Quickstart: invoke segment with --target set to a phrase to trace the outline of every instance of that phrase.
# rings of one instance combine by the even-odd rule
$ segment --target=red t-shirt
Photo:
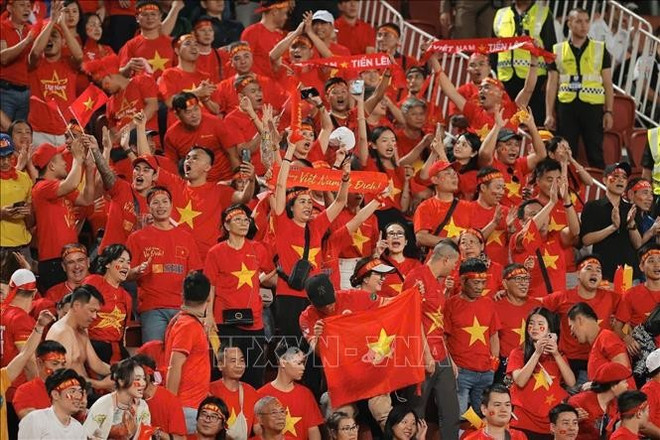
[[[31,96],[45,102],[53,101],[56,106],[61,110],[65,118],[69,118],[71,114],[67,108],[76,100],[76,71],[69,60],[62,58],[51,62],[42,56],[37,62],[36,67],[29,72],[30,88]],[[57,110],[39,101],[31,100],[28,121],[34,131],[42,132],[60,135],[64,133],[66,129],[63,121]]]
[[[536,365],[532,375],[525,386],[521,388],[514,383],[511,388],[511,396],[518,421],[512,421],[512,426],[539,433],[550,433],[550,428],[548,416],[551,408],[565,399],[569,394],[561,387],[562,379],[561,372],[558,365],[552,356],[543,355]],[[522,347],[518,346],[509,354],[507,366],[507,375],[512,374],[515,370],[522,369],[525,365],[524,355]]]
[[[382,207],[378,209],[383,211],[394,208],[400,211],[402,210],[401,201],[405,178],[405,171],[403,167],[398,167],[394,169],[386,168],[383,170],[379,170],[374,159],[370,157],[364,170],[374,172],[384,172],[388,177],[390,188],[390,194],[382,200]],[[376,195],[365,195],[365,202],[367,203],[374,199]],[[413,184],[412,179],[409,183]],[[411,191],[412,193],[412,187],[410,187]]]
[[[59,302],[62,298],[74,290],[68,285],[67,280],[63,282],[55,285],[49,289],[48,289],[46,293],[45,298],[50,300],[55,303]]]
[[[12,401],[14,408],[17,413],[28,408],[32,408],[36,410],[51,407],[51,401],[46,389],[45,382],[39,377],[37,377],[25,383],[24,383],[17,388]]]
[[[367,23],[357,18],[355,25],[352,25],[342,16],[335,20],[335,28],[337,31],[337,42],[349,49],[350,53],[354,55],[367,53],[366,52],[367,47],[374,47],[376,41],[374,28]]]
[[[107,16],[120,15],[125,15],[136,16],[136,11],[135,7],[136,1],[134,0],[130,0],[123,3],[128,3],[128,6],[124,7],[121,2],[112,1],[106,6],[107,10]]]
[[[104,299],[104,303],[98,311],[96,318],[89,327],[88,331],[90,339],[106,342],[119,342],[123,341],[124,335],[124,331],[132,309],[132,300],[128,292],[121,287],[116,288],[112,286],[100,275],[93,274],[83,280],[83,284],[89,284],[97,288]]]
[[[449,298],[446,303],[444,318],[445,332],[449,351],[454,361],[459,367],[479,372],[490,371],[492,367],[490,345],[490,337],[498,332],[501,327],[498,316],[495,310],[494,302],[489,297],[481,297],[471,302],[466,299],[460,294]]]
[[[294,265],[303,256],[305,241],[305,228],[297,224],[284,213],[272,216],[275,235],[275,249],[279,258],[278,262],[285,274],[290,275]],[[311,263],[310,277],[320,272],[322,259],[321,250],[322,238],[331,223],[325,210],[315,218],[307,223],[309,228],[310,234],[308,259]],[[298,291],[290,288],[280,275],[277,282],[277,294],[302,298],[307,298],[304,290]]]
[[[495,302],[495,307],[502,326],[499,333],[500,347],[500,357],[508,357],[512,350],[519,347],[523,344],[525,338],[526,324],[526,320],[531,310],[539,306],[538,302],[533,299],[528,299],[522,304],[518,305],[511,302],[506,298]]]
[[[193,236],[182,228],[178,227],[168,230],[160,230],[153,226],[148,226],[131,234],[128,238],[126,244],[132,255],[131,266],[135,267],[152,258],[150,266],[144,274],[138,278],[138,311],[141,312],[149,310],[163,308],[178,309],[182,301],[181,290],[185,277],[190,271],[202,269],[202,265]]]
[[[478,97],[479,90],[479,86],[478,86],[471,82],[469,82],[462,85],[457,88],[458,93],[464,97],[468,101],[472,100],[477,105],[479,104]],[[461,112],[451,100],[449,100],[449,104],[447,112],[447,119],[456,114],[462,114]]]
[[[200,146],[212,150],[214,154],[214,163],[207,176],[208,180],[215,182],[230,179],[233,174],[227,151],[233,145],[225,143],[226,131],[233,128],[214,116],[203,113],[199,126],[192,130],[188,128],[180,121],[175,122],[166,132],[164,140],[164,147],[165,155],[176,163],[181,159],[185,158],[193,146]]]
[[[111,95],[106,105],[106,115],[110,127],[120,129],[127,124],[132,123],[132,115],[144,109],[145,107],[145,100],[149,98],[158,99],[158,89],[155,81],[152,75],[140,74],[132,77],[125,89],[119,91],[115,94]],[[157,111],[147,122],[146,127],[149,130],[158,130],[158,126]]]
[[[494,113],[489,113],[480,105],[479,101],[471,100],[467,100],[464,106],[462,114],[468,119],[470,128],[484,138],[495,124],[494,117]],[[502,108],[504,108],[503,119],[510,119],[506,126],[514,131],[518,128],[517,124],[511,124],[511,118],[518,110],[515,102],[507,99],[502,103]]]
[[[201,402],[209,393],[211,367],[209,353],[209,346],[203,324],[195,317],[184,312],[179,312],[169,324],[165,336],[165,359],[169,362],[173,351],[185,354],[186,360],[182,367],[179,387],[177,395],[183,407],[197,408]]]
[[[232,148],[238,145],[252,140],[258,132],[254,124],[248,115],[240,111],[240,109],[236,108],[228,113],[224,120],[226,127],[231,128],[224,131],[224,135],[221,139],[225,148]],[[258,149],[252,153],[251,162],[254,166],[256,175],[262,176],[266,171],[266,167],[262,164],[260,149]],[[256,112],[261,118],[261,110]]]
[[[259,279],[260,272],[271,272],[274,268],[272,256],[262,243],[246,240],[241,249],[235,249],[228,245],[227,240],[217,244],[210,249],[205,259],[204,273],[215,288],[214,313],[216,323],[223,323],[223,311],[227,309],[235,309],[250,308],[253,313],[254,321],[252,325],[239,327],[248,330],[258,330],[263,328],[262,311],[262,302],[259,290],[260,286]]]
[[[200,85],[202,81],[211,79],[206,72],[197,70],[192,72],[183,71],[180,67],[176,66],[166,69],[158,79],[157,83],[161,99],[166,100],[178,93],[185,91],[191,91]]]
[[[187,433],[184,415],[181,402],[178,397],[162,386],[157,386],[155,393],[150,399],[146,400],[151,416],[151,426],[157,426],[165,433],[183,436]]]
[[[481,296],[487,296],[491,298],[500,290],[502,290],[502,273],[503,269],[501,265],[493,261],[491,261],[487,268],[486,277],[486,283]],[[459,280],[460,278],[459,270],[460,266],[460,261],[450,275],[455,280]],[[458,295],[461,291],[460,283],[455,282],[453,290],[449,291],[449,295]]]
[[[406,135],[404,128],[395,131],[396,137],[397,142],[396,143],[399,157],[402,157],[408,154],[423,138],[423,133],[419,134],[419,136],[415,138],[411,138]]]
[[[234,83],[238,75],[234,75],[224,79],[217,84],[217,88],[211,96],[211,99],[219,105],[221,113],[227,114],[238,108],[239,104],[238,94],[234,86]],[[256,79],[261,87],[263,96],[263,102],[270,104],[277,110],[281,109],[287,97],[285,91],[276,81],[269,77],[262,75],[256,75]]]
[[[173,195],[173,203],[172,218],[179,224],[179,228],[190,233],[195,241],[197,249],[202,260],[206,257],[208,250],[217,243],[220,233],[220,215],[231,203],[234,191],[232,187],[211,182],[195,187],[189,185],[187,181],[160,168],[158,175],[158,183],[167,187]]]
[[[14,61],[7,65],[4,65],[0,71],[0,79],[16,85],[28,86],[28,81],[27,58],[33,45],[28,44]],[[21,30],[16,27],[12,21],[7,18],[0,21],[0,40],[5,41],[7,49],[14,46],[27,37],[32,27],[30,23],[24,23]]]
[[[212,83],[216,84],[222,80],[224,71],[222,60],[220,57],[220,49],[213,49],[207,54],[200,53],[196,62],[196,70],[207,73]]]
[[[620,426],[619,428],[615,430],[609,438],[611,440],[637,440],[643,437],[635,433],[634,433],[624,426]]]
[[[372,255],[379,238],[378,222],[375,216],[371,214],[358,228],[351,236],[352,241],[350,245],[340,250],[339,258],[360,258]],[[330,228],[332,232],[345,227],[347,223],[356,216],[347,209],[343,209],[338,216],[333,222]]]
[[[382,300],[378,295],[362,290],[354,289],[356,290],[341,290],[335,291],[335,296],[336,300],[334,313],[327,315],[322,315],[317,308],[312,305],[308,306],[301,314],[299,318],[299,322],[302,333],[305,338],[310,339],[313,335],[314,326],[318,320],[333,316],[344,315],[374,309],[380,306]]]
[[[428,265],[422,265],[410,271],[407,275],[402,289],[406,290],[420,283],[422,286],[422,323],[429,348],[434,360],[441,361],[447,357],[447,353],[445,348],[444,333],[445,293],[444,283],[441,283],[433,274]]]
[[[495,157],[491,165],[502,173],[505,183],[505,194],[501,201],[502,205],[512,208],[516,208],[522,201],[522,188],[526,182],[526,177],[531,171],[529,168],[527,158],[523,157],[518,158],[513,165],[509,165],[505,164]]]
[[[593,380],[599,367],[606,363],[611,362],[614,357],[624,353],[627,357],[627,350],[625,345],[619,336],[611,330],[601,329],[598,335],[594,341],[589,352],[587,369],[588,379]]]
[[[329,276],[333,286],[341,286],[341,276],[339,266],[339,256],[341,251],[350,247],[353,242],[347,227],[343,225],[343,227],[331,233],[330,237],[323,243],[322,271]]]
[[[660,382],[651,378],[641,389],[647,396],[647,400],[649,407],[649,421],[656,426],[660,426]]]
[[[272,72],[269,54],[276,44],[280,42],[286,35],[285,31],[278,29],[272,32],[268,29],[260,22],[247,26],[241,34],[241,40],[248,42],[253,54],[254,64],[253,69],[255,73],[268,76],[272,76]]]
[[[35,321],[29,314],[19,307],[7,305],[0,316],[0,367],[6,367],[21,351],[17,348],[16,344],[20,345],[25,343],[32,332],[35,325]],[[7,401],[12,401],[16,387],[26,382],[27,379],[24,372],[22,372],[12,383],[6,394]]]
[[[589,356],[589,344],[579,344],[577,340],[572,334],[569,327],[567,314],[571,307],[579,302],[583,302],[589,305],[594,311],[599,318],[599,326],[603,329],[611,330],[610,318],[618,305],[620,298],[619,294],[610,290],[598,289],[594,297],[590,299],[583,298],[578,294],[577,289],[570,289],[572,290],[556,292],[542,299],[542,305],[551,311],[560,315],[560,330],[559,349],[565,354],[568,359],[576,359],[587,360]]]
[[[125,157],[111,163],[111,167],[118,177],[120,177],[130,182],[132,181],[133,170],[132,159]],[[159,167],[161,167],[173,174],[178,174],[178,166],[174,161],[167,157],[160,154],[162,152],[156,152],[153,156]],[[153,141],[157,141],[160,137],[155,137]]]
[[[583,391],[569,398],[567,403],[576,408],[583,408],[589,415],[589,417],[579,422],[579,432],[577,438],[579,440],[589,440],[598,439],[603,416],[607,413],[609,420],[614,420],[619,415],[615,398],[609,402],[606,412],[602,410],[597,398],[597,394],[591,391]],[[607,435],[605,438],[609,438]]]
[[[259,397],[272,396],[278,399],[286,410],[286,426],[283,432],[284,436],[288,434],[300,440],[306,440],[308,437],[308,429],[321,425],[324,421],[315,398],[309,389],[302,385],[295,383],[292,391],[287,392],[283,392],[277,389],[270,383],[257,390]]]
[[[408,273],[412,270],[423,265],[420,261],[414,258],[408,258],[406,257],[404,261],[400,263],[392,259],[387,260],[386,264],[390,265],[398,270],[394,272],[387,274],[383,282],[380,295],[384,297],[393,297],[399,295],[403,290],[403,284]]]
[[[506,219],[509,213],[509,208],[502,206],[502,216],[500,221],[493,232],[490,234],[486,240],[485,252],[491,260],[496,262],[503,266],[507,265],[509,260],[508,241],[508,234],[507,230]],[[470,227],[481,231],[486,225],[492,221],[495,214],[495,207],[491,208],[484,207],[477,201],[470,202],[470,207],[472,214]]]
[[[32,199],[37,228],[39,262],[60,257],[63,245],[78,242],[78,233],[76,229],[76,216],[74,210],[74,204],[79,192],[75,190],[64,196],[57,196],[57,192],[62,180],[40,180],[32,187]]]
[[[103,237],[99,249],[100,253],[108,245],[117,243],[121,244],[125,244],[128,237],[132,232],[141,228],[149,212],[145,197],[133,190],[131,184],[122,179],[116,179],[114,185],[107,193],[109,197],[108,208],[108,220],[105,227],[105,233]],[[139,219],[136,211],[136,205],[139,212]]]
[[[464,440],[491,440],[494,438],[485,432],[484,428],[482,428],[477,431],[464,435],[461,439]],[[510,436],[511,440],[527,440],[527,436],[522,432],[515,429],[508,429]]]
[[[127,64],[131,58],[140,57],[145,58],[153,71],[153,76],[156,81],[163,73],[164,70],[176,64],[175,55],[171,43],[172,37],[165,35],[161,35],[154,39],[146,39],[143,35],[139,34],[125,43],[119,53],[120,65],[123,66]]]
[[[415,233],[425,230],[433,234],[444,219],[452,203],[451,201],[441,201],[436,197],[431,197],[420,204],[414,214],[413,221]],[[459,200],[449,220],[441,230],[436,235],[439,237],[457,238],[463,230],[471,226],[473,213],[470,202]]]
[[[243,389],[243,405],[241,406],[239,398],[239,390],[231,391],[227,388],[222,380],[211,382],[209,391],[211,395],[221,398],[227,406],[230,416],[227,422],[230,429],[238,416],[241,412],[246,419],[247,429],[249,433],[254,423],[255,418],[254,407],[259,398],[256,390],[249,384],[240,381],[240,384]]]
[[[652,291],[647,288],[645,284],[639,284],[627,290],[622,297],[615,314],[616,319],[623,323],[628,323],[634,327],[646,321],[650,313],[660,302],[660,291]]]

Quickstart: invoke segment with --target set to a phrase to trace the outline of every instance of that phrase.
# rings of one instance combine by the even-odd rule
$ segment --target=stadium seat
[[[629,96],[617,94],[614,95],[613,116],[613,126],[609,131],[621,135],[622,147],[627,147],[630,142],[630,138],[634,126],[635,118],[635,110],[636,106],[634,100]]]
[[[595,184],[583,187],[580,195],[584,203],[585,203],[591,200],[595,200],[603,196],[604,194],[603,190]],[[602,182],[603,174],[603,170],[596,168],[586,167],[585,170],[598,182]]]
[[[644,151],[647,141],[647,130],[643,129],[637,129],[633,130],[627,150],[633,166],[633,174],[640,173],[641,175],[642,167],[642,159]]]

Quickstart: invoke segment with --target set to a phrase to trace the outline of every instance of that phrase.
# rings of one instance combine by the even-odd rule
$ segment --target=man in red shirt
[[[312,17],[312,25],[314,32],[326,45],[334,56],[350,56],[351,54],[350,50],[343,45],[336,42],[335,31],[335,23],[333,15],[328,10],[316,10]]]
[[[267,396],[259,399],[255,405],[254,412],[256,416],[257,422],[261,427],[262,433],[256,437],[251,437],[254,439],[268,440],[284,438],[283,431],[286,427],[286,415],[287,411],[280,401],[276,398],[271,396]]]
[[[330,105],[330,115],[334,128],[342,126],[347,127],[356,133],[357,129],[357,112],[355,109],[351,110],[350,108],[349,91],[347,81],[340,77],[334,77],[325,82],[324,91],[326,99]]]
[[[418,64],[418,61],[411,57],[400,53],[398,49],[400,45],[401,31],[400,27],[396,23],[388,22],[377,27],[376,32],[376,51],[380,53],[385,53],[392,56],[396,62],[400,65],[401,69],[405,72],[411,67]],[[399,86],[403,87],[404,83]]]
[[[56,146],[64,143],[65,123],[57,110],[57,106],[67,119],[70,115],[68,108],[76,98],[76,80],[77,70],[83,58],[83,52],[78,42],[66,25],[59,25],[63,18],[62,3],[56,3],[53,8],[51,18],[41,31],[35,40],[28,56],[28,67],[31,95],[35,98],[31,103],[28,121],[31,125],[33,130],[33,142],[37,145],[48,141]],[[71,56],[70,60],[63,56],[63,49],[66,45]]]
[[[214,182],[230,179],[233,175],[233,170],[240,165],[238,154],[235,148],[227,143],[229,125],[213,116],[202,111],[199,99],[191,92],[182,92],[174,96],[172,100],[172,108],[178,120],[169,127],[165,135],[164,144],[165,155],[176,163],[187,156],[192,147],[196,146],[208,148],[214,153],[214,163],[208,177]]]
[[[213,48],[215,33],[213,21],[214,17],[207,15],[201,15],[193,24],[193,33],[198,45],[199,54],[196,64],[199,71],[207,73],[212,83],[217,84],[226,76],[224,65],[228,56],[227,50]]]
[[[572,306],[567,315],[568,317],[570,330],[579,343],[590,345],[590,350],[587,365],[587,374],[589,380],[593,380],[597,370],[605,363],[610,362],[620,363],[630,369],[631,365],[623,342],[612,330],[602,329],[599,325],[599,320],[595,311],[586,303],[581,302]],[[634,386],[634,382],[630,384]]]
[[[77,220],[73,206],[88,206],[94,202],[94,161],[85,158],[82,143],[79,139],[73,142],[71,149],[73,160],[71,170],[67,172],[67,164],[63,157],[64,147],[55,147],[49,144],[41,144],[32,155],[32,162],[39,172],[39,179],[32,189],[32,205],[34,209],[37,230],[40,285],[43,291],[66,279],[61,263],[61,252],[64,245],[78,241]],[[85,184],[82,193],[77,190],[82,178],[83,166],[85,167]]]
[[[474,100],[478,104],[479,96],[479,87],[483,79],[490,76],[490,64],[488,55],[477,52],[473,52],[467,62],[467,72],[470,80],[457,88],[457,92],[461,95],[468,101]],[[447,112],[447,121],[453,116],[461,113],[453,102],[450,100]]]
[[[649,419],[649,410],[647,396],[645,393],[635,390],[630,390],[622,393],[617,399],[617,405],[620,416],[620,425],[612,434],[609,438],[611,440],[637,440],[644,431],[642,431]]]
[[[470,405],[478,414],[480,409],[479,395],[493,382],[494,373],[499,363],[500,346],[498,333],[501,325],[492,300],[482,295],[486,280],[487,267],[480,259],[470,258],[462,262],[459,269],[461,293],[447,299],[444,315],[444,323],[448,349],[458,368],[457,385],[460,414],[464,413]]]
[[[172,209],[172,195],[165,187],[155,186],[148,191],[147,198],[150,213],[153,218],[153,224],[134,232],[128,237],[126,245],[132,256],[131,262],[133,266],[128,277],[132,280],[137,279],[138,289],[138,310],[140,314],[142,337],[142,343],[152,340],[162,340],[168,323],[178,311],[181,304],[180,286],[187,274],[191,271],[200,269],[203,267],[193,236],[182,228],[174,225],[170,217]]]
[[[17,415],[21,419],[33,410],[48,408],[50,405],[50,399],[45,386],[45,379],[55,371],[66,367],[66,349],[58,342],[50,340],[45,340],[38,345],[36,352],[37,377],[19,386],[16,390],[12,403]]]
[[[649,419],[643,431],[648,437],[652,437],[660,438],[660,347],[647,356],[645,363],[648,373],[648,381],[640,390],[648,395],[649,411]]]
[[[505,267],[509,259],[508,243],[509,235],[506,220],[509,215],[509,208],[502,205],[501,201],[505,193],[505,184],[504,177],[500,171],[492,167],[482,167],[477,174],[477,200],[470,202],[470,209],[472,213],[471,227],[480,231],[486,240],[485,247],[485,252],[489,259]]]
[[[121,71],[128,76],[143,73],[150,73],[156,81],[167,67],[171,67],[174,63],[174,52],[171,46],[171,37],[162,29],[161,12],[159,2],[152,0],[140,0],[136,8],[137,14],[136,18],[140,28],[140,34],[125,43],[119,53]]]
[[[408,273],[404,282],[402,290],[406,290],[417,285],[422,293],[422,324],[426,341],[425,346],[425,361],[427,373],[426,379],[422,386],[422,397],[417,408],[420,414],[424,413],[431,392],[435,392],[435,399],[439,414],[441,438],[457,438],[460,418],[456,386],[456,375],[458,371],[456,366],[447,352],[444,333],[445,289],[443,281],[452,271],[459,259],[459,253],[457,245],[451,239],[444,239],[435,246],[430,258],[425,265],[415,268]]]
[[[187,432],[183,410],[180,399],[161,384],[162,380],[161,373],[157,371],[157,366],[155,361],[150,357],[144,354],[137,354],[131,358],[141,365],[145,372],[146,385],[143,397],[149,408],[151,419],[151,426],[156,426],[160,428],[161,435],[165,434],[169,435],[171,439],[183,439]]]
[[[27,120],[29,103],[29,96],[27,66],[27,57],[34,38],[34,33],[30,32],[32,27],[29,22],[31,10],[29,0],[15,0],[7,4],[8,16],[0,20],[0,48],[2,52],[0,78],[0,130],[5,133],[14,120]]]
[[[187,434],[195,433],[197,409],[199,405],[209,393],[211,370],[208,341],[203,320],[209,300],[210,282],[200,271],[195,271],[188,274],[183,282],[183,307],[173,318],[167,327],[164,344],[165,360],[168,364],[166,384],[168,390],[179,397],[182,404],[186,422]]]
[[[248,26],[241,34],[241,40],[246,41],[252,49],[254,53],[255,63],[254,69],[255,73],[268,76],[272,76],[272,71],[270,65],[269,54],[271,50],[279,41],[285,37],[285,33],[283,29],[287,19],[291,3],[287,0],[261,0],[261,7],[254,11],[263,14],[260,22]]]
[[[484,392],[481,401],[480,408],[485,417],[485,426],[474,432],[462,437],[465,440],[486,440],[496,438],[502,438],[514,440],[526,440],[527,438],[523,432],[513,429],[507,428],[510,422],[513,414],[510,393],[507,387],[499,383],[488,387]]]
[[[277,378],[258,390],[259,397],[271,396],[277,398],[285,409],[286,424],[282,434],[286,437],[294,437],[300,440],[321,440],[321,435],[319,427],[324,421],[315,398],[311,391],[304,386],[297,383],[302,377],[305,367],[305,354],[296,346],[289,347],[283,338],[276,348],[275,353],[278,363]]]
[[[89,275],[89,270],[90,264],[87,250],[82,244],[76,243],[71,243],[66,245],[62,248],[61,255],[62,267],[66,275],[66,280],[50,288],[46,293],[45,298],[57,304],[65,296],[70,293],[76,288],[83,284],[83,280]]]
[[[341,15],[335,22],[335,27],[337,31],[337,39],[338,43],[348,48],[352,55],[369,53],[375,51],[375,43],[376,37],[374,28],[369,24],[358,18],[359,10],[359,2],[356,0],[339,0],[338,5]]]
[[[551,409],[549,414],[550,422],[550,430],[553,435],[553,440],[576,440],[579,431],[578,412],[574,407],[565,403],[560,403]]]

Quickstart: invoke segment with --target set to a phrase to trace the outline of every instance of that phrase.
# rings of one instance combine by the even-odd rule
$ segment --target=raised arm
[[[58,24],[65,42],[71,53],[71,57],[74,62],[78,66],[82,63],[83,57],[83,53],[82,49],[80,45],[73,34],[65,24],[64,21],[64,15],[63,13],[58,21]]]
[[[180,12],[184,7],[183,0],[175,0],[171,2],[171,6],[166,18],[162,21],[160,30],[160,34],[169,36],[172,32],[176,24],[177,19]]]
[[[526,110],[526,116],[520,122],[526,125],[532,138],[532,141],[534,152],[528,155],[527,158],[528,169],[534,169],[539,162],[547,156],[545,145],[538,131],[531,108],[527,107]]]
[[[288,33],[288,34],[285,38],[281,40],[273,47],[269,53],[269,58],[272,66],[277,70],[281,65],[281,60],[284,55],[291,45],[296,37],[302,35],[305,25],[305,21],[303,20],[294,31]]]
[[[519,92],[515,99],[515,102],[518,107],[526,108],[528,105],[535,88],[537,80],[538,68],[538,62],[533,56],[530,65],[529,72],[525,80],[523,89]]]
[[[503,120],[503,113],[504,109],[496,109],[495,115],[495,123],[482,143],[478,153],[478,163],[480,167],[490,166],[493,163],[498,134],[501,128],[503,128],[508,120]]]
[[[28,56],[28,69],[32,70],[35,68],[39,59],[43,53],[47,45],[56,22],[57,22],[62,14],[63,4],[62,2],[55,2],[51,12],[51,20],[44,26],[34,42],[31,50]]]
[[[84,162],[85,168],[85,180],[83,190],[78,196],[75,202],[75,205],[80,206],[88,206],[94,203],[96,190],[95,179],[95,160],[93,157],[92,152],[89,150]],[[83,138],[83,142],[85,142],[87,138]],[[95,138],[93,142],[96,142]],[[84,135],[87,136],[92,136],[88,135]]]
[[[283,159],[282,159],[276,183],[274,198],[274,205],[273,210],[275,215],[281,215],[284,211],[286,203],[286,195],[287,181],[295,150],[295,144],[291,142],[289,134],[288,140],[288,146]]]
[[[13,359],[9,363],[5,368],[6,368],[9,381],[11,382],[19,376],[34,354],[42,338],[44,328],[56,319],[48,310],[41,310],[34,328],[32,332],[26,341],[20,353]]]
[[[111,189],[114,185],[116,181],[116,176],[100,150],[95,139],[92,141],[88,141],[90,150],[92,154],[102,182],[103,182],[103,186],[106,191]],[[103,134],[104,140],[110,136],[107,127],[103,127]],[[108,149],[108,144],[104,145],[104,149]]]
[[[334,221],[341,211],[342,211],[346,204],[348,192],[348,189],[350,185],[350,160],[344,160],[343,168],[343,174],[338,193],[335,199],[326,210],[326,214],[330,222]]]
[[[67,176],[59,185],[57,192],[58,197],[67,195],[76,189],[80,183],[82,176],[82,172],[84,160],[84,153],[81,139],[77,139],[72,142],[71,150],[73,157],[73,164]]]
[[[365,113],[364,93],[359,96],[355,96],[357,104],[358,139],[357,140],[357,153],[361,166],[364,167],[368,164],[369,156],[369,147],[367,135],[367,127]]]
[[[390,85],[392,76],[389,67],[384,72],[374,92],[365,102],[365,114],[371,114],[380,101],[385,98],[386,92]]]
[[[438,81],[443,92],[451,101],[455,104],[459,111],[463,111],[465,105],[467,101],[458,91],[454,85],[445,73],[443,69],[440,69],[437,73],[438,77]]]
[[[545,98],[546,114],[546,118],[544,123],[544,127],[549,130],[556,130],[556,120],[554,115],[558,89],[558,81],[559,75],[556,70],[549,70],[546,85],[546,94]]]
[[[0,66],[6,66],[15,61],[27,47],[33,43],[34,39],[34,32],[29,32],[27,36],[21,40],[14,46],[8,47],[6,40],[0,38]]]

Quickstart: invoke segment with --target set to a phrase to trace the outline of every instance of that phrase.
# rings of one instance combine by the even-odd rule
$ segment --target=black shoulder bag
[[[312,268],[311,262],[309,261],[310,239],[310,234],[309,225],[305,224],[305,237],[303,256],[295,263],[289,276],[284,278],[287,283],[292,289],[300,291],[304,289],[304,285]],[[280,268],[277,273],[283,272]]]

